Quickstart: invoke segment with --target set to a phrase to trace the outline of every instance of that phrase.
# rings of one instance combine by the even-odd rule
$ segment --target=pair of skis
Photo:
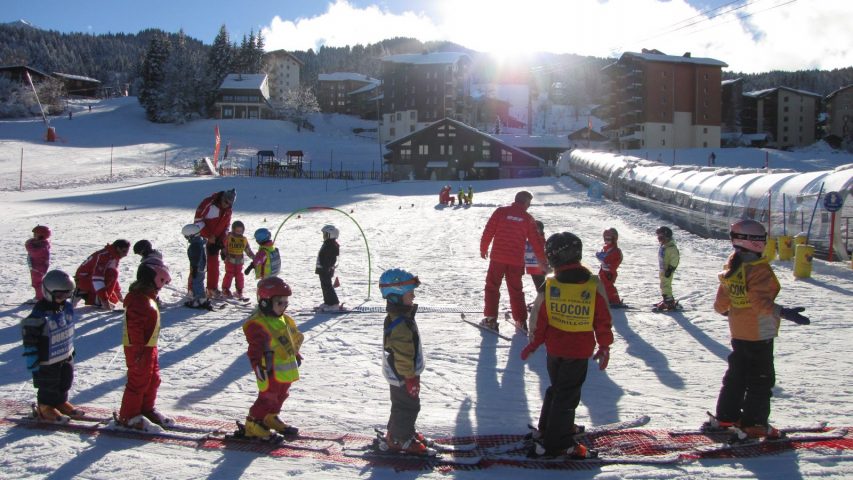
[[[343,456],[361,458],[367,460],[387,460],[426,467],[443,466],[472,466],[480,463],[484,457],[473,453],[477,447],[476,443],[454,444],[444,443],[436,440],[427,438],[425,443],[428,450],[423,454],[411,454],[383,449],[386,433],[380,429],[375,429],[376,436],[370,444],[360,447],[343,449]]]

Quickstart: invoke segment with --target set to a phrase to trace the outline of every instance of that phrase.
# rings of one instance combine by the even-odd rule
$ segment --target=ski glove
[[[258,364],[253,367],[254,372],[256,376],[257,380],[263,382],[267,380],[267,374],[266,369],[259,364]]]
[[[599,363],[599,370],[605,370],[609,362],[609,347],[601,346],[592,358]]]
[[[803,307],[794,307],[792,308],[782,308],[780,313],[781,317],[785,319],[796,323],[800,325],[810,325],[810,319],[799,312],[804,312],[805,308]]]
[[[600,261],[604,261],[604,260],[606,257],[606,253],[604,252],[597,252],[595,255],[596,258]]]
[[[302,362],[303,358],[300,353],[297,352],[295,356],[296,358],[297,367],[301,367]]]
[[[665,271],[663,275],[667,278],[671,277],[674,272],[676,268],[672,266],[668,266]]]
[[[529,356],[536,350],[536,347],[532,345],[534,344],[529,344],[521,351],[520,356],[520,358],[524,361],[526,361]]]
[[[406,378],[405,383],[406,381],[406,391],[409,396],[416,399],[419,398],[419,393],[420,387],[419,376],[414,376],[416,377]]]
[[[25,358],[27,369],[32,373],[38,372],[40,367],[38,355],[38,348],[35,346],[25,346],[23,355]]]
[[[247,268],[244,270],[244,274],[248,275],[255,267],[256,266],[252,263],[253,264],[249,264]]]

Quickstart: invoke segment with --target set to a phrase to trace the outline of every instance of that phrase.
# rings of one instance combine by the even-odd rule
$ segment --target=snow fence
[[[740,219],[754,219],[764,224],[773,238],[782,235],[794,236],[802,232],[809,233],[809,243],[824,254],[829,251],[831,214],[822,206],[826,192],[838,192],[844,201],[843,208],[836,213],[835,230],[833,238],[834,258],[845,260],[850,259],[848,248],[853,220],[853,201],[850,197],[853,186],[853,164],[843,165],[832,170],[802,173],[791,170],[730,168],[668,165],[627,155],[575,149],[562,155],[558,162],[556,173],[569,175],[587,186],[594,182],[602,182],[605,195],[632,207],[656,213],[689,231],[707,237],[728,238],[730,225]]]

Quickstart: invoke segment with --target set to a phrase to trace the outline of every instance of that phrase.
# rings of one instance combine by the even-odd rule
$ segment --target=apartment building
[[[827,133],[843,139],[853,140],[853,84],[843,87],[829,94],[826,98],[826,104],[828,117],[827,128]]]
[[[284,50],[275,50],[264,54],[262,64],[262,73],[267,74],[270,101],[274,104],[280,103],[289,90],[297,88],[300,84],[300,71],[304,63],[292,54]]]
[[[743,110],[741,114],[742,130],[744,134],[760,134],[764,133],[768,135],[767,146],[781,149],[809,145],[815,143],[817,116],[822,96],[816,93],[784,87],[768,89],[743,93]]]
[[[716,59],[692,57],[689,52],[681,56],[671,56],[658,51],[643,49],[641,53],[631,52],[623,53],[617,61],[605,67],[603,71],[608,80],[610,93],[604,108],[598,109],[608,123],[601,131],[611,139],[612,144],[620,149],[659,148],[716,148],[720,146],[721,119],[721,70],[728,65]]]
[[[337,113],[362,116],[366,114],[368,110],[376,111],[376,105],[369,105],[366,99],[375,97],[379,90],[381,82],[377,79],[360,73],[344,72],[335,72],[327,74],[319,74],[317,97],[321,112],[329,113]]]
[[[382,116],[379,129],[381,141],[386,143],[402,137],[444,118],[450,118],[467,124],[471,124],[470,72],[471,58],[464,53],[450,52],[393,55],[382,58],[382,71],[383,97],[381,103]]]

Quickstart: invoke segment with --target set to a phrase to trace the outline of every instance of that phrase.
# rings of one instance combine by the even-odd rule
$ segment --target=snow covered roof
[[[432,52],[434,53],[411,54],[402,54],[386,56],[380,59],[384,62],[415,64],[454,64],[463,58],[468,58],[467,54],[459,52]]]
[[[627,57],[633,57],[648,61],[674,63],[683,63],[704,65],[724,67],[729,67],[725,62],[710,58],[678,56],[652,53],[624,52],[620,58],[619,61]]]
[[[367,92],[375,89],[379,87],[381,83],[369,83],[353,91],[348,93],[348,95],[352,95]]]
[[[506,144],[520,149],[535,148],[544,148],[563,149],[567,150],[571,149],[571,144],[566,136],[550,135],[525,135],[503,134],[492,134],[493,137],[498,139]]]
[[[840,93],[849,89],[853,88],[853,84],[849,84],[849,85],[844,86],[834,91],[827,95],[826,100],[830,100],[836,95]]]
[[[301,67],[305,63],[291,53],[282,49],[267,52],[263,55],[266,57],[272,56],[277,57],[289,57],[299,64]]]
[[[744,79],[741,78],[737,78],[735,79],[725,80],[721,81],[721,85],[724,86],[740,82]]]
[[[335,72],[327,74],[318,74],[318,81],[345,81],[347,80],[374,83],[380,83],[380,80],[363,74],[351,72]]]
[[[101,83],[99,80],[92,78],[84,76],[54,72],[53,75],[60,78],[71,80],[85,81],[90,82]]]
[[[268,75],[264,74],[241,74],[233,73],[226,76],[219,88],[222,89],[260,89],[266,81]]]
[[[813,92],[802,90],[795,89],[788,87],[781,86],[772,88],[747,92],[744,92],[743,95],[751,97],[756,98],[767,96],[776,92],[780,90],[785,90],[802,95],[812,96],[822,98],[820,94]]]

